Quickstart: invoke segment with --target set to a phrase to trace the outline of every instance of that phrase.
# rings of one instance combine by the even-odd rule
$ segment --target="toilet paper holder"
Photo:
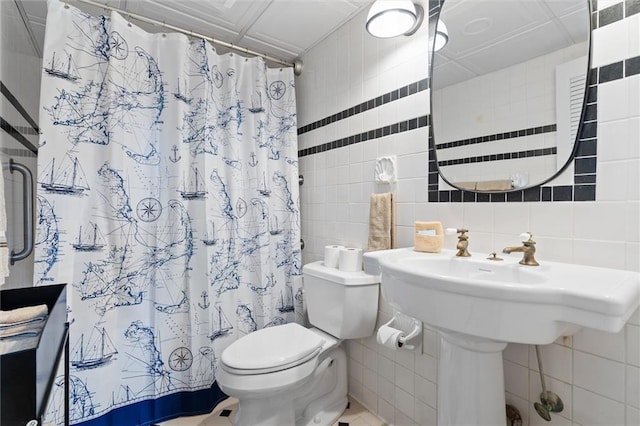
[[[398,339],[397,347],[409,350],[413,350],[417,348],[421,342],[422,330],[422,324],[419,320],[398,312],[394,314],[392,319],[383,325],[390,328],[396,329],[402,332]]]

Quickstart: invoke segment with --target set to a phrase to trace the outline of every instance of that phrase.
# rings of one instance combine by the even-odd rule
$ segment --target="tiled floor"
[[[189,417],[184,417],[160,423],[160,426],[231,426],[237,409],[237,400],[233,398],[229,398],[216,406],[212,413],[204,415]],[[332,426],[385,426],[386,424],[369,412],[357,401],[350,399],[349,405],[342,417]]]

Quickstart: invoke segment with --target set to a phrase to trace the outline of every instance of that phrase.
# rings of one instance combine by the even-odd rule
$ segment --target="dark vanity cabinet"
[[[65,365],[64,372],[64,423],[68,424],[68,327],[66,320],[66,284],[24,288],[0,291],[0,309],[6,311],[22,307],[46,304],[49,312],[42,332],[33,347],[19,351],[0,354],[0,425],[6,426],[40,425],[51,394],[59,364],[63,356]]]

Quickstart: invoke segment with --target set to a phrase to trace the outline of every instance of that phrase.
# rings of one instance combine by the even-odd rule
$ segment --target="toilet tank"
[[[371,336],[375,330],[378,309],[379,275],[370,275],[362,271],[348,272],[324,266],[323,261],[319,261],[303,265],[304,297],[310,324],[338,338],[343,339],[361,338]]]

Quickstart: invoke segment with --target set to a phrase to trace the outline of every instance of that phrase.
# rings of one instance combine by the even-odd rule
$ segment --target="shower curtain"
[[[121,15],[90,16],[57,0],[49,1],[42,78],[36,226],[35,284],[67,283],[70,330],[70,419],[73,424],[128,425],[147,424],[188,413],[208,412],[223,396],[214,382],[221,351],[238,338],[257,329],[300,320],[302,306],[299,205],[294,77],[291,69],[268,69],[262,59],[217,53],[208,43],[177,34],[150,34],[127,22]],[[48,421],[62,423],[62,377],[57,377],[47,412]]]

